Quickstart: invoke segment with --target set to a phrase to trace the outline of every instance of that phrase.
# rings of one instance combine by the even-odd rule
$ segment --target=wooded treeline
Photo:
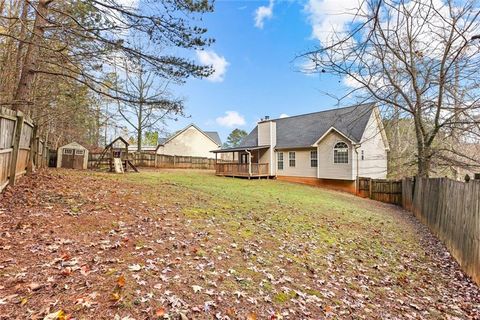
[[[162,84],[162,89],[168,84],[181,84],[189,77],[205,77],[212,73],[211,67],[198,65],[189,57],[192,50],[200,50],[214,42],[205,35],[207,30],[199,26],[201,15],[214,9],[208,0],[173,0],[141,2],[134,0],[0,0],[0,105],[15,110],[19,110],[31,117],[38,127],[37,134],[52,143],[54,147],[73,140],[92,147],[103,144],[107,129],[121,124],[117,116],[120,102],[123,108],[143,106],[146,115],[154,110],[179,113],[183,108],[183,101],[162,90],[148,96],[136,94],[126,86],[126,74],[136,74],[140,64],[142,72],[148,72],[151,80]]]

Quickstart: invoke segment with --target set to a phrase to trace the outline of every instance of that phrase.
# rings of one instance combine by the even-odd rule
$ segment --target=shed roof
[[[73,142],[69,143],[58,148],[61,149],[65,148],[72,149],[82,149],[87,150],[87,148],[83,146],[76,142]]]

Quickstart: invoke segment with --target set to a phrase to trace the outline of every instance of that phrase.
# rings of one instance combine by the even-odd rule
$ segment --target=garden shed
[[[88,161],[88,149],[79,144],[75,142],[73,142],[58,148],[57,154],[57,168],[87,169]]]

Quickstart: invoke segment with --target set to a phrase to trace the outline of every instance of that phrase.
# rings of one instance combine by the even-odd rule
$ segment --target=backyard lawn
[[[216,177],[210,172],[172,170],[150,171],[120,175],[68,170],[49,170],[21,180],[19,186],[0,195],[0,319],[284,319],[480,319],[480,290],[465,277],[439,242],[408,213],[391,206],[332,191],[271,180],[246,180]]]

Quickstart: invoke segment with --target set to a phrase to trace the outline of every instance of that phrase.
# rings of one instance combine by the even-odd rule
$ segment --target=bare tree
[[[411,119],[414,127],[416,143],[416,163],[419,176],[428,176],[436,166],[454,165],[461,166],[476,160],[461,151],[461,147],[467,136],[475,132],[479,125],[477,116],[480,110],[480,95],[478,71],[480,67],[479,45],[474,40],[480,32],[480,13],[476,1],[468,0],[464,2],[433,0],[366,0],[360,2],[348,32],[331,34],[330,43],[322,43],[320,47],[305,53],[301,57],[309,59],[316,72],[324,72],[347,78],[356,86],[347,96],[377,102],[386,116],[399,119]]]
[[[124,76],[116,74],[120,77],[121,83],[117,82],[117,87],[130,96],[136,102],[125,102],[118,100],[118,111],[122,118],[134,129],[137,139],[137,152],[141,151],[144,133],[148,131],[161,131],[165,120],[178,115],[182,115],[183,107],[183,102],[179,99],[172,98],[168,90],[168,82],[164,82],[151,71],[146,70],[144,63],[140,60],[133,62],[130,61],[125,63],[124,72]]]

